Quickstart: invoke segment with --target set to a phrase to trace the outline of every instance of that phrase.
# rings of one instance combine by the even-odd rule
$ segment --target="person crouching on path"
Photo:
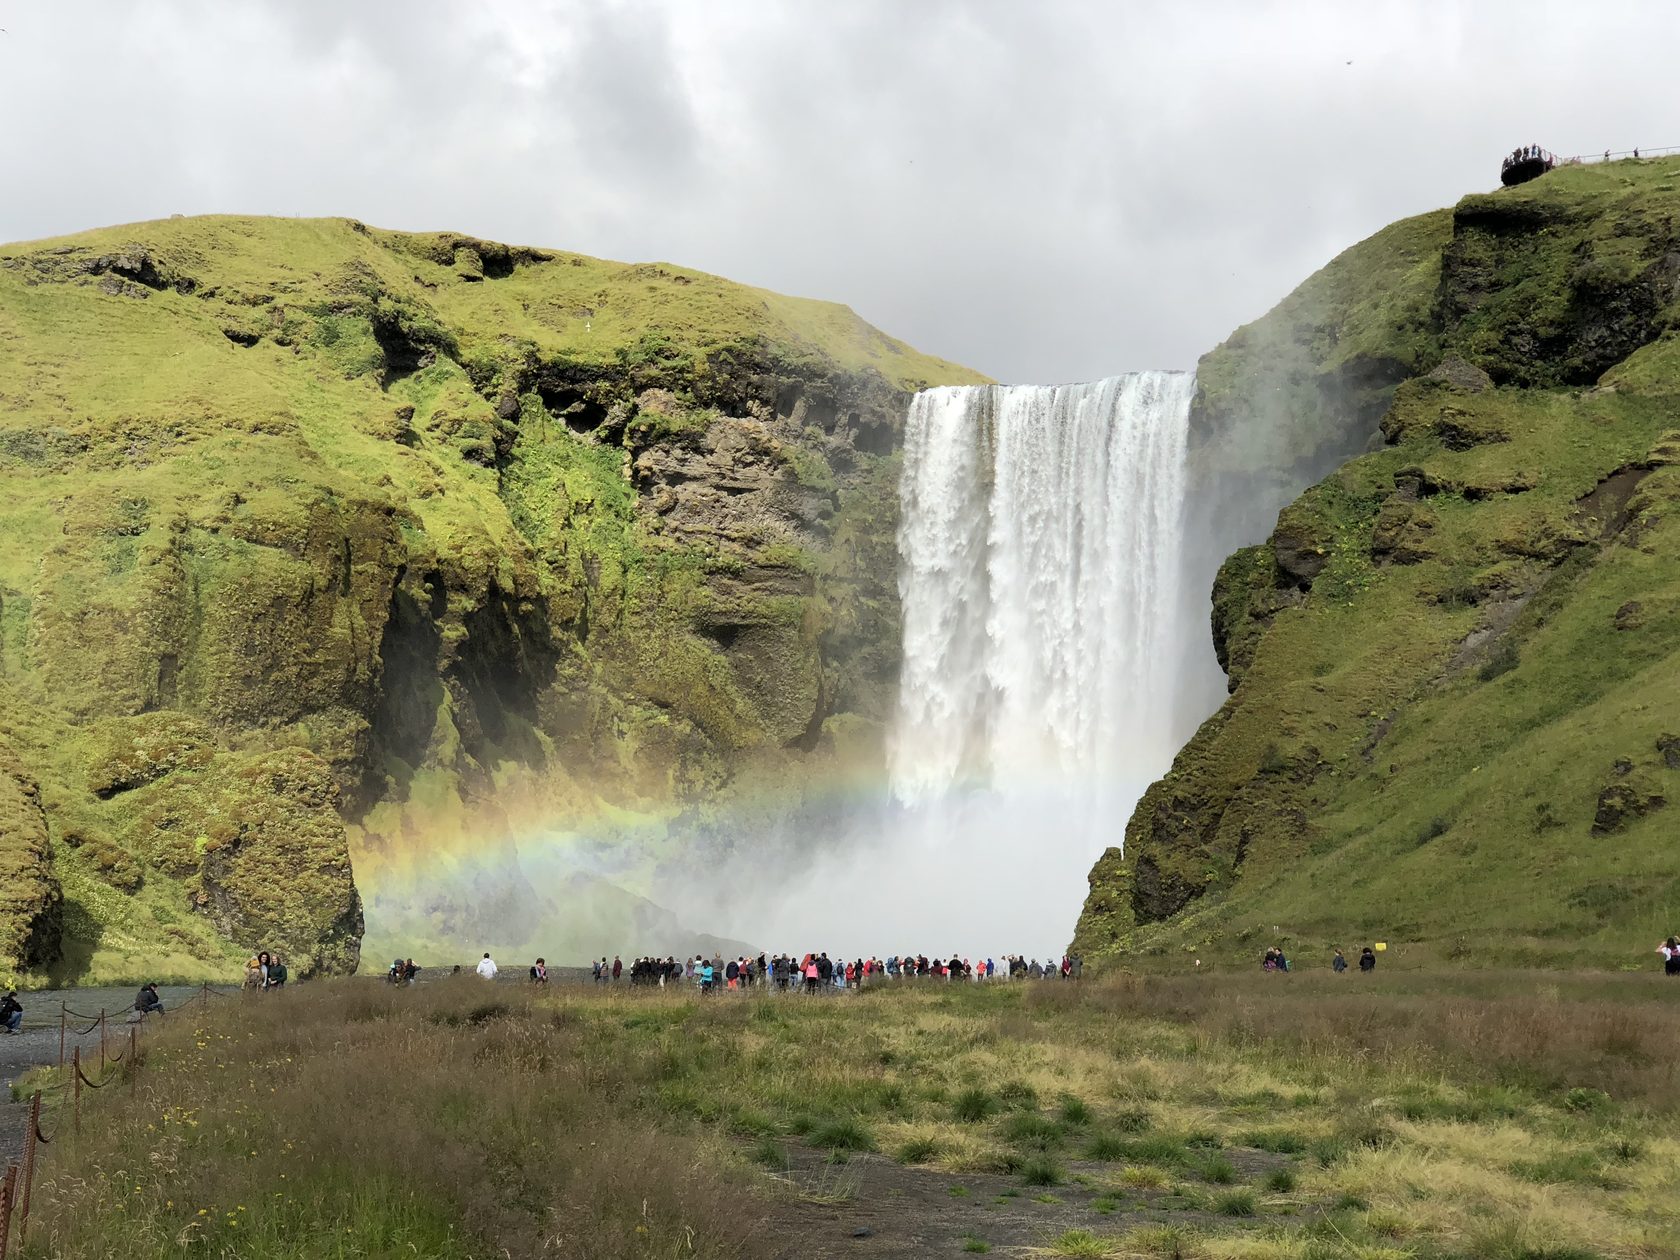
[[[140,988],[133,1006],[133,1014],[141,1018],[154,1013],[161,1016],[165,1010],[158,994],[156,982],[145,984]]]
[[[3,1025],[6,1034],[13,1035],[20,1033],[23,1014],[23,1009],[17,998],[16,990],[9,990],[0,1006],[0,1021]]]

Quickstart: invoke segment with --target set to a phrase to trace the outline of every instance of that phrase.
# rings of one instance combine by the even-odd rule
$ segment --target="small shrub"
[[[1215,1150],[1222,1148],[1224,1144],[1220,1136],[1209,1131],[1198,1130],[1188,1133],[1184,1140],[1184,1145],[1191,1148]]]
[[[1236,1171],[1234,1165],[1227,1159],[1221,1156],[1215,1156],[1203,1160],[1196,1168],[1198,1175],[1211,1184],[1225,1185],[1232,1184],[1236,1179]]]
[[[1088,1104],[1078,1097],[1071,1095],[1064,1095],[1060,1101],[1059,1112],[1062,1123],[1072,1127],[1084,1127],[1091,1121],[1092,1113]]]
[[[1183,1144],[1165,1135],[1155,1134],[1128,1141],[1124,1145],[1123,1156],[1136,1161],[1160,1164],[1180,1164],[1188,1158],[1188,1152]]]
[[[958,1121],[968,1123],[980,1122],[989,1117],[998,1107],[994,1098],[983,1090],[971,1087],[960,1092],[952,1104],[953,1114]]]
[[[752,1149],[750,1156],[754,1162],[773,1170],[784,1170],[789,1166],[786,1152],[780,1144],[768,1138],[762,1138]]]
[[[896,1160],[901,1164],[910,1165],[928,1163],[935,1159],[943,1149],[942,1144],[934,1139],[925,1137],[909,1139],[899,1147],[895,1155]]]
[[[1382,1149],[1392,1145],[1395,1140],[1394,1131],[1383,1121],[1372,1119],[1363,1119],[1350,1124],[1343,1129],[1340,1135],[1348,1146],[1361,1146],[1373,1149]]]
[[[1600,1090],[1581,1087],[1577,1087],[1569,1090],[1564,1097],[1564,1107],[1578,1113],[1587,1113],[1600,1110],[1608,1106],[1611,1101],[1609,1095]]]
[[[967,1186],[958,1184],[954,1184],[948,1187],[948,1193],[950,1197],[957,1198],[970,1198],[971,1192]]]
[[[1044,1155],[1037,1155],[1022,1161],[1017,1170],[1024,1184],[1030,1186],[1052,1186],[1062,1184],[1066,1178],[1062,1169],[1055,1161]]]
[[[789,1120],[787,1126],[788,1131],[793,1135],[803,1137],[808,1135],[816,1129],[818,1123],[815,1118],[807,1114],[797,1114]]]
[[[1126,1240],[1130,1246],[1145,1255],[1157,1257],[1161,1260],[1189,1260],[1197,1254],[1195,1235],[1183,1226],[1175,1225],[1163,1225],[1138,1230],[1131,1233]]]
[[[1091,1208],[1099,1213],[1106,1215],[1114,1213],[1121,1205],[1118,1199],[1109,1195],[1103,1195],[1092,1200]]]
[[[1113,1134],[1099,1132],[1091,1136],[1085,1147],[1086,1157],[1091,1160],[1101,1162],[1113,1161],[1126,1157],[1129,1142]]]
[[[832,1151],[867,1151],[875,1149],[873,1137],[862,1123],[854,1118],[841,1118],[828,1121],[812,1130],[807,1139],[812,1146]]]
[[[1265,1185],[1267,1189],[1277,1193],[1288,1193],[1294,1191],[1297,1186],[1297,1175],[1292,1168],[1285,1167],[1273,1170],[1266,1178]]]
[[[1121,1171],[1120,1178],[1123,1184],[1131,1187],[1156,1189],[1166,1186],[1169,1180],[1165,1170],[1146,1164],[1132,1164]]]
[[[1245,1133],[1238,1140],[1241,1144],[1249,1148],[1282,1154],[1301,1154],[1307,1149],[1307,1142],[1296,1134],[1282,1130],[1267,1130]]]
[[[1315,1140],[1309,1148],[1311,1155],[1321,1167],[1328,1168],[1346,1155],[1349,1145],[1342,1137],[1327,1137]]]
[[[1038,1103],[1037,1091],[1025,1082],[1011,1081],[1001,1086],[997,1092],[998,1099],[1004,1104],[1012,1107],[1035,1108]]]
[[[966,1253],[983,1254],[990,1252],[991,1248],[989,1243],[975,1236],[966,1236],[963,1241],[962,1251]]]
[[[1130,1133],[1142,1133],[1151,1127],[1152,1119],[1148,1111],[1135,1108],[1123,1111],[1114,1117],[1114,1127],[1121,1132]]]
[[[1058,1124],[1044,1116],[1030,1112],[1019,1112],[1011,1115],[1002,1125],[1000,1131],[1002,1138],[1011,1144],[1037,1150],[1050,1150],[1062,1140],[1062,1130]]]
[[[750,1108],[742,1108],[737,1110],[731,1119],[731,1126],[736,1132],[749,1137],[769,1137],[779,1132],[779,1127],[775,1120],[763,1112]]]
[[[1623,1136],[1619,1136],[1612,1139],[1606,1148],[1606,1157],[1617,1162],[1631,1162],[1642,1158],[1647,1150],[1643,1142]]]
[[[1247,1187],[1225,1192],[1217,1196],[1213,1203],[1214,1210],[1221,1215],[1236,1217],[1249,1217],[1256,1214],[1256,1197],[1253,1191]]]
[[[1365,1225],[1374,1234],[1382,1238],[1395,1239],[1403,1237],[1411,1231],[1411,1223],[1403,1216],[1391,1209],[1371,1209],[1365,1216]]]
[[[1369,1206],[1368,1202],[1363,1198],[1355,1194],[1344,1192],[1334,1202],[1334,1210],[1341,1211],[1365,1211]]]

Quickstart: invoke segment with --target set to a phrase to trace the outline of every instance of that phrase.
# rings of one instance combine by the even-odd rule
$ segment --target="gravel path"
[[[16,1035],[0,1035],[0,1077],[8,1086],[0,1104],[0,1167],[21,1153],[28,1113],[27,1101],[13,1101],[11,1085],[29,1069],[58,1062],[61,1005],[91,1015],[106,1012],[106,1045],[120,1054],[127,1039],[126,1018],[139,988],[80,988],[19,993],[19,1000],[25,1009],[21,1032]],[[72,1018],[64,1044],[67,1057],[73,1047],[80,1046],[85,1060],[90,1061],[89,1077],[96,1077],[100,1041],[98,1029],[75,1035],[92,1021]],[[159,986],[166,1011],[195,996],[200,990],[195,986]]]

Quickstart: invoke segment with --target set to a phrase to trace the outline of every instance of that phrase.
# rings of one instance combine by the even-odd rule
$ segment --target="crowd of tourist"
[[[702,991],[743,989],[762,985],[776,990],[814,992],[826,989],[856,989],[874,983],[919,980],[978,982],[996,979],[1078,979],[1082,972],[1082,958],[1071,954],[1041,962],[1007,954],[1001,963],[992,958],[972,959],[953,954],[948,958],[913,955],[880,957],[832,958],[825,952],[811,952],[798,957],[788,954],[724,957],[696,955],[679,961],[674,957],[641,956],[626,967],[621,957],[601,958],[591,963],[592,982],[605,985],[626,980],[633,986],[667,986],[686,983],[698,986]]]

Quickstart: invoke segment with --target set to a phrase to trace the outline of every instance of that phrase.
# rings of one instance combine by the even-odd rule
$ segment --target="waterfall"
[[[917,393],[908,416],[899,536],[903,653],[898,709],[889,751],[892,794],[910,811],[949,818],[952,801],[978,794],[992,812],[1015,805],[1016,826],[1041,831],[1029,852],[1059,849],[1057,867],[1079,872],[1104,845],[1121,843],[1127,814],[1145,785],[1165,771],[1184,733],[1176,694],[1188,638],[1206,629],[1186,626],[1180,554],[1187,417],[1195,379],[1188,373],[1148,372],[1079,385],[950,387]],[[955,826],[972,826],[972,809]]]

